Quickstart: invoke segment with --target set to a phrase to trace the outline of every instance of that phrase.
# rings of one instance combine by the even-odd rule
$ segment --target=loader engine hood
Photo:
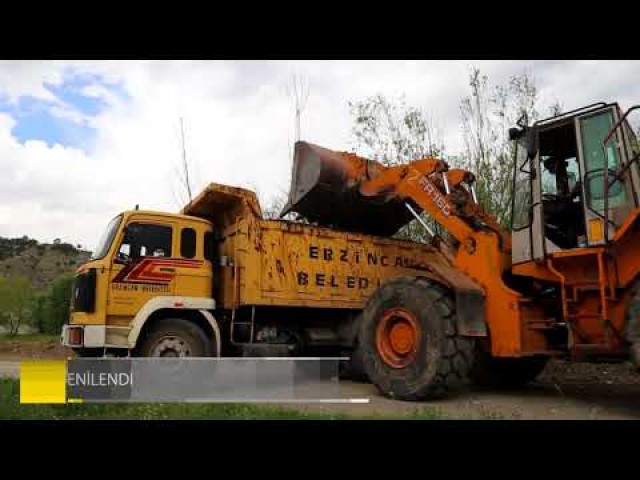
[[[373,178],[380,167],[378,163],[344,152],[336,152],[302,141],[295,143],[291,185],[288,200],[280,216],[293,212],[300,214],[309,221],[324,226],[373,235],[391,236],[414,218],[401,200],[393,196],[367,197],[360,195],[359,186],[362,181]]]

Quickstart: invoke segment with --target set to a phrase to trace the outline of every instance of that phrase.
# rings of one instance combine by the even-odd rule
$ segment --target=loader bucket
[[[297,142],[295,148],[291,184],[288,201],[280,216],[293,212],[300,214],[309,221],[324,226],[373,235],[388,236],[392,235],[413,218],[402,200],[392,197],[365,197],[360,194],[359,185],[374,173],[379,164],[352,155],[336,152],[305,142]]]

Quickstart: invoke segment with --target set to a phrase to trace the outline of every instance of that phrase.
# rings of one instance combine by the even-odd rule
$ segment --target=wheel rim
[[[376,334],[376,345],[379,355],[386,364],[393,368],[403,368],[412,362],[416,355],[420,339],[420,328],[417,320],[415,316],[406,310],[399,308],[395,308],[386,311],[382,317],[377,327]]]
[[[152,357],[166,357],[170,358],[185,357],[191,356],[191,348],[184,340],[176,336],[166,336],[159,339],[152,349],[151,354]]]

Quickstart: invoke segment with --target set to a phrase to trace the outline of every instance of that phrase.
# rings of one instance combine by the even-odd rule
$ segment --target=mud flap
[[[458,329],[458,334],[464,336],[487,337],[487,330],[485,322],[484,307],[484,298],[481,291],[462,288],[456,289],[456,312],[458,319],[457,323]]]

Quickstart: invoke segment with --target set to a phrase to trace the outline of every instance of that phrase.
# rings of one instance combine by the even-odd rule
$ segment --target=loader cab
[[[512,261],[513,265],[542,260],[554,254],[586,247],[601,246],[613,237],[617,229],[638,205],[640,181],[637,162],[628,163],[638,151],[634,132],[625,121],[604,149],[603,139],[622,115],[617,104],[598,103],[529,125],[519,122],[519,128],[510,129],[510,138],[514,144],[514,192],[512,208]]]

